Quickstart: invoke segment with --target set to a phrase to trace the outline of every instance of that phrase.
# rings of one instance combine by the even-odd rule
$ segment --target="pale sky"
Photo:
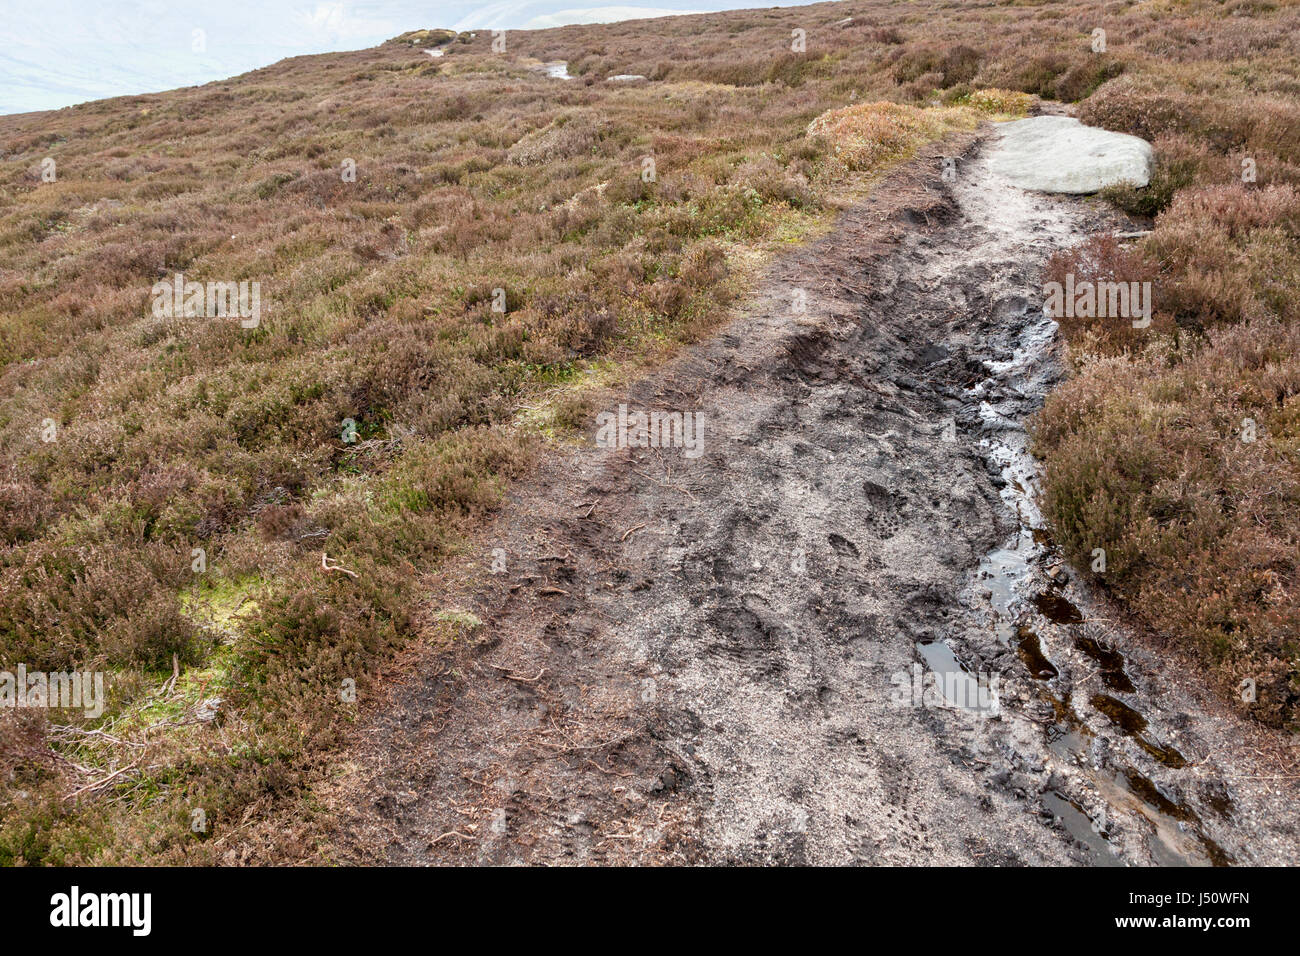
[[[583,4],[581,0],[441,0],[435,3],[412,0],[304,0],[30,0],[10,3],[0,20],[0,114],[50,109],[111,96],[159,91],[209,82],[265,66],[289,56],[366,48],[409,30],[426,28],[477,29],[534,29],[577,23],[606,22],[679,13],[796,5],[812,0],[656,0],[644,5]]]

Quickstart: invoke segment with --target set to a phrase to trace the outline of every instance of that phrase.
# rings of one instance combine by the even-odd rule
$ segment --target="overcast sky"
[[[646,5],[617,5],[579,0],[436,0],[430,3],[413,0],[203,0],[14,0],[0,18],[0,114],[51,109],[110,96],[160,91],[229,77],[295,55],[367,48],[408,30],[424,28],[481,29],[533,29],[583,22],[603,22],[676,13],[797,5],[808,0],[647,0]]]

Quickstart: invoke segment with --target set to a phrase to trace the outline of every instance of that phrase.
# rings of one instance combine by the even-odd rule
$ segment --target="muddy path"
[[[1099,205],[1027,195],[995,181],[981,159],[987,133],[930,149],[843,216],[833,233],[774,262],[747,312],[721,332],[605,406],[700,412],[704,453],[692,459],[676,448],[580,448],[555,457],[513,495],[472,556],[433,582],[429,614],[454,608],[484,622],[462,626],[455,646],[414,648],[390,673],[382,698],[365,708],[345,770],[319,795],[336,820],[323,860],[380,863],[1248,864],[1292,862],[1297,844],[1293,782],[1279,779],[1289,740],[1241,721],[1195,686],[1195,672],[1165,653],[1157,657],[1090,596],[1039,531],[1023,425],[1060,371],[1052,326],[1042,315],[1038,271],[1051,250],[1113,224]],[[953,182],[942,177],[943,155],[961,155]]]

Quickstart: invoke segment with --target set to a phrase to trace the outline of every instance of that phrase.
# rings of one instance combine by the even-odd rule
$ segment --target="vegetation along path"
[[[472,557],[442,574],[431,598],[455,646],[411,650],[357,731],[347,770],[323,794],[337,822],[323,853],[330,860],[400,863],[707,862],[1009,864],[1284,863],[1296,839],[1276,775],[1286,736],[1234,715],[1175,653],[1150,654],[1062,561],[1040,527],[1024,424],[1060,373],[1054,324],[1042,315],[1041,269],[1050,253],[1097,231],[1128,228],[1092,203],[1020,192],[988,171],[986,131],[930,147],[841,217],[835,231],[775,261],[747,311],[726,329],[610,401],[608,407],[698,414],[698,457],[681,447],[582,447],[549,462],[514,492]]]

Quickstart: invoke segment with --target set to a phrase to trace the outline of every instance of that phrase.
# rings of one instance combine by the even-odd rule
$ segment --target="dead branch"
[[[544,668],[540,669],[538,675],[532,678],[521,677],[513,673],[507,668],[492,664],[488,661],[488,666],[500,672],[508,679],[524,683],[536,683],[546,673]]]
[[[173,653],[173,671],[172,675],[162,686],[158,692],[159,696],[170,694],[175,688],[176,683],[179,677],[179,666],[178,655]]]
[[[358,574],[338,564],[330,565],[327,553],[322,551],[322,569],[328,572],[333,571],[338,571],[346,574],[354,579],[358,578]]]
[[[135,768],[139,762],[138,760],[112,773],[100,780],[87,785],[65,796],[64,800],[74,799],[82,793],[99,789],[121,775]]]

